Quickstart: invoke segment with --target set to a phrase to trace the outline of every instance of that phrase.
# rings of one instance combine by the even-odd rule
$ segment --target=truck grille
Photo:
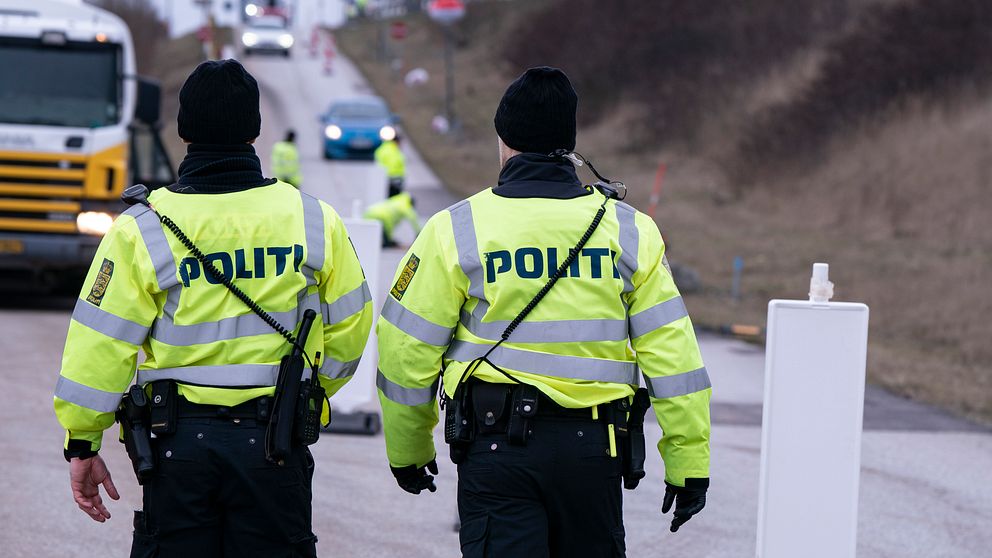
[[[0,159],[0,197],[6,196],[46,198],[56,197],[65,198],[82,198],[85,176],[85,160],[78,158],[68,158],[50,157],[50,158],[31,160],[20,160]]]
[[[49,155],[39,155],[31,159],[0,158],[0,231],[27,231],[43,233],[72,233],[76,232],[75,217],[81,209],[80,200],[83,196],[86,173],[86,159],[79,156]]]

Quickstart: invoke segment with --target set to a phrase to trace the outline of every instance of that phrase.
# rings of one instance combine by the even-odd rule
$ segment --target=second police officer
[[[100,452],[103,432],[114,424],[114,414],[137,369],[136,383],[146,389],[128,391],[132,402],[144,392],[150,402],[151,451],[155,465],[143,486],[143,512],[136,512],[131,557],[314,556],[316,539],[311,526],[312,457],[305,445],[293,445],[277,463],[268,458],[268,431],[281,358],[289,352],[289,343],[203,264],[173,230],[165,228],[159,217],[171,219],[215,268],[287,330],[294,330],[308,309],[317,312],[312,334],[296,343],[319,370],[318,380],[329,395],[339,390],[355,371],[371,326],[372,306],[362,270],[341,219],[331,207],[284,182],[265,178],[252,144],[260,131],[259,91],[255,80],[238,62],[227,60],[201,63],[181,89],[178,133],[189,145],[175,185],[155,191],[123,214],[103,239],[71,319],[54,404],[57,417],[67,431],[65,451],[75,503],[99,523],[111,518],[100,493],[101,485],[111,498],[119,498]],[[147,359],[137,366],[139,348]]]
[[[637,484],[637,415],[651,405],[664,432],[658,446],[665,465],[666,494],[661,511],[675,510],[670,529],[675,531],[704,507],[709,478],[710,383],[686,309],[666,264],[663,240],[653,219],[616,200],[615,189],[583,187],[574,168],[577,96],[564,72],[545,67],[529,69],[508,87],[494,116],[502,170],[496,185],[431,217],[403,260],[377,326],[379,341],[379,390],[389,462],[399,486],[412,493],[435,489],[436,455],[432,431],[438,421],[438,382],[445,402],[445,436],[458,467],[458,502],[462,556],[609,557],[625,555],[620,483]],[[641,372],[649,394],[634,396]],[[580,247],[569,263],[570,248]]]
[[[276,178],[294,186],[300,188],[302,184],[302,177],[300,169],[300,163],[299,152],[295,141],[296,135],[294,130],[291,129],[286,132],[284,140],[275,143],[272,148],[271,159],[271,169]]]

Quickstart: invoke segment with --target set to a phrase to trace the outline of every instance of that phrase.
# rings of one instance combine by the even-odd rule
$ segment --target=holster
[[[622,431],[617,427],[619,449],[620,453],[624,488],[631,490],[635,489],[640,481],[645,475],[644,465],[646,458],[646,453],[644,431],[644,417],[646,412],[651,406],[649,395],[645,388],[639,388],[635,393],[631,402],[626,397],[613,403],[619,406],[618,411],[626,411],[626,413],[618,412],[617,415],[622,416],[626,414],[626,427]]]
[[[122,428],[122,440],[139,484],[143,484],[152,477],[155,467],[154,454],[151,447],[150,413],[149,402],[143,389],[139,386],[131,386],[128,392],[124,394],[119,408],[115,415]]]
[[[271,462],[280,464],[291,455],[293,443],[296,436],[294,425],[298,408],[298,399],[301,394],[301,381],[304,365],[302,355],[285,355],[281,361],[277,381],[274,409],[266,434],[266,458]]]

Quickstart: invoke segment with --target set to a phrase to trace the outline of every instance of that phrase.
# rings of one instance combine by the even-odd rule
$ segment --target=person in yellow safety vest
[[[419,235],[421,228],[419,217],[415,209],[415,203],[409,193],[404,192],[395,195],[383,201],[370,206],[364,214],[363,218],[380,221],[383,228],[383,247],[393,247],[397,245],[392,236],[396,226],[406,219],[413,227],[415,235]]]
[[[375,150],[374,157],[377,163],[384,168],[387,175],[387,179],[388,197],[392,197],[402,192],[405,178],[405,158],[400,148],[401,138],[398,133],[393,140],[385,141]]]
[[[306,309],[317,313],[311,335],[299,341],[318,370],[319,384],[333,395],[353,376],[369,333],[373,316],[370,294],[357,257],[341,219],[330,206],[278,180],[264,178],[252,143],[260,132],[259,94],[255,79],[235,60],[203,62],[189,77],[181,90],[178,133],[189,145],[175,186],[151,192],[148,205],[136,204],[119,217],[101,243],[70,321],[54,402],[56,416],[67,432],[65,450],[74,500],[89,517],[102,523],[110,517],[99,486],[113,499],[120,498],[99,451],[105,430],[112,426],[124,392],[134,379],[150,403],[151,450],[155,469],[143,485],[143,511],[135,512],[132,556],[316,556],[311,523],[312,456],[305,445],[295,444],[280,465],[266,460],[266,435],[280,361],[290,350],[288,342],[221,283],[158,217],[169,217],[220,272],[284,328],[295,331]],[[138,365],[139,348],[147,358]]]
[[[285,140],[273,144],[271,156],[271,165],[272,171],[276,178],[299,188],[302,183],[302,179],[300,168],[299,152],[295,143],[295,131],[291,129],[286,132]]]
[[[495,116],[502,168],[498,184],[431,217],[403,260],[378,322],[379,357],[377,382],[388,460],[400,488],[415,494],[435,490],[436,453],[432,431],[439,419],[435,395],[441,382],[446,411],[445,432],[457,468],[461,550],[466,558],[489,556],[613,557],[625,555],[620,486],[622,471],[636,472],[635,451],[636,414],[629,410],[640,400],[642,409],[652,406],[664,433],[658,445],[665,467],[663,514],[675,504],[672,532],[703,508],[709,480],[710,383],[686,308],[666,264],[664,242],[652,218],[583,184],[566,154],[575,147],[577,95],[562,71],[546,67],[529,69],[508,87]],[[564,274],[536,306],[528,304],[565,262],[601,206],[606,213]],[[520,324],[514,321],[526,305],[533,309]],[[642,375],[648,392],[633,397]]]

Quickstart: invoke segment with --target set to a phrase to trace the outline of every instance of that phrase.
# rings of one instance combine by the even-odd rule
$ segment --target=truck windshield
[[[38,42],[0,41],[0,123],[45,125],[94,128],[116,124],[121,118],[121,95],[119,47],[115,45],[96,45],[72,43],[60,46],[47,46]]]

